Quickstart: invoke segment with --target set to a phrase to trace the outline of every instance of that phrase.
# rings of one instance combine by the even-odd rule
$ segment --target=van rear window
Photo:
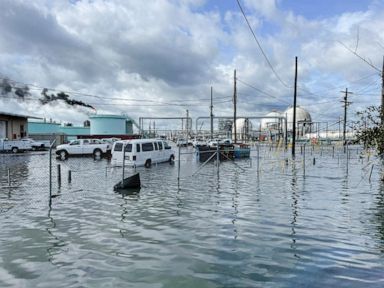
[[[153,146],[152,142],[148,142],[150,143],[143,143],[142,146],[142,150],[143,152],[148,151],[153,151]]]
[[[125,147],[125,152],[132,152],[132,144],[127,144]]]
[[[114,151],[122,151],[123,144],[121,143],[116,143],[114,149]]]
[[[140,145],[138,142],[136,145],[136,152],[140,152]]]

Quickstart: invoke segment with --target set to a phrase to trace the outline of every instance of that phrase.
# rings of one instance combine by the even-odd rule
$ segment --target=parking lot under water
[[[49,207],[49,156],[47,152],[16,155],[0,155],[0,287],[384,287],[384,184],[381,180],[381,162],[373,158],[369,159],[357,150],[350,150],[350,159],[339,149],[334,153],[333,147],[308,149],[304,167],[303,154],[298,153],[294,162],[289,154],[264,147],[260,152],[260,162],[254,149],[250,159],[222,162],[218,169],[214,162],[198,170],[200,164],[193,154],[183,154],[180,163],[180,181],[178,181],[178,160],[172,166],[168,163],[139,168],[142,185],[140,192],[125,194],[114,193],[113,187],[122,177],[122,167],[114,167],[105,159],[96,161],[91,158],[71,158],[65,161],[53,160],[52,192],[54,196]],[[61,186],[57,180],[57,164],[61,164]],[[134,172],[133,168],[126,168],[126,176]],[[70,169],[72,173],[71,183],[67,178]],[[193,151],[184,147],[182,152]]]

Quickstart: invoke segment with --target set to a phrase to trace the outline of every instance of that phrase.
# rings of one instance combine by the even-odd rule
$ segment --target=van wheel
[[[99,149],[95,149],[93,153],[94,158],[96,159],[100,159],[102,154],[102,151]]]
[[[14,147],[11,149],[12,153],[18,153],[18,148],[16,147]]]
[[[62,149],[59,153],[60,159],[62,160],[66,160],[68,158],[68,154],[67,151],[63,150]]]
[[[172,163],[170,164],[174,163],[175,156],[173,155],[171,155],[169,159],[169,163]]]
[[[150,168],[151,166],[151,159],[147,159],[144,166],[147,168]]]

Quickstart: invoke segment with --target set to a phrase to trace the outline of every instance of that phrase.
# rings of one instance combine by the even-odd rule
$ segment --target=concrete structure
[[[133,121],[125,115],[96,115],[98,114],[90,116],[90,135],[120,135],[133,134]]]
[[[38,117],[23,115],[14,113],[0,112],[0,139],[6,138],[11,140],[23,138],[28,136],[28,121],[27,123],[28,118],[33,118],[38,119]]]

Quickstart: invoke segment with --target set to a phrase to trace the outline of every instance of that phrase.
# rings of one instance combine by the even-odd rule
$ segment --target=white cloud
[[[137,120],[142,116],[184,116],[187,108],[193,117],[209,115],[210,86],[214,87],[215,97],[219,98],[214,108],[216,115],[232,115],[232,102],[218,103],[229,100],[233,93],[233,70],[237,69],[239,79],[265,91],[275,97],[270,97],[241,83],[238,84],[240,114],[261,115],[275,108],[282,109],[292,102],[293,90],[285,88],[274,75],[260,51],[239,10],[228,11],[204,10],[205,1],[100,1],[80,1],[73,3],[69,1],[18,1],[4,0],[0,15],[0,74],[25,83],[67,91],[74,91],[100,96],[105,99],[74,94],[70,97],[95,105],[98,111],[118,114],[125,113]],[[380,92],[374,81],[376,76],[353,82],[375,71],[345,49],[338,40],[354,50],[356,46],[356,35],[359,30],[358,53],[369,60],[376,66],[381,67],[384,43],[384,13],[382,5],[374,4],[366,11],[344,13],[328,19],[312,20],[279,8],[279,1],[241,1],[248,19],[270,62],[282,80],[289,86],[293,86],[294,57],[299,56],[299,103],[308,107],[314,119],[320,120],[336,118],[342,113],[339,103],[341,96],[339,90],[349,86],[355,90],[368,85],[369,94]],[[87,116],[85,112],[59,105],[39,108],[37,104],[25,103],[10,103],[7,98],[0,99],[2,107],[28,111],[34,110],[44,117],[81,123]],[[362,107],[366,104],[379,104],[378,98],[367,95],[359,98],[366,100],[354,107]],[[331,108],[313,104],[329,100],[335,103]],[[179,105],[155,106],[162,103],[171,103]],[[36,90],[36,100],[41,91]]]

